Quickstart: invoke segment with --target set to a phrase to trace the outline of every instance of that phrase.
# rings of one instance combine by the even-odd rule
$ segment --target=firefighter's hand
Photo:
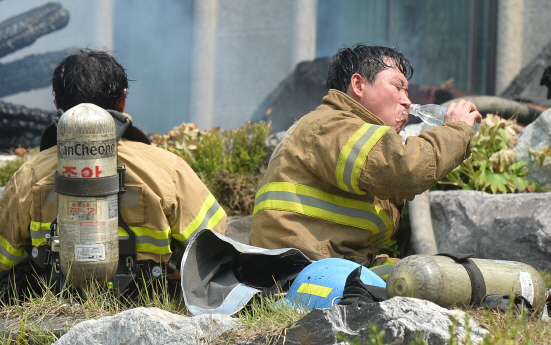
[[[452,102],[449,106],[444,118],[444,123],[452,121],[463,121],[472,127],[475,122],[479,123],[483,120],[481,114],[477,111],[476,106],[472,103],[468,101],[462,99],[457,102],[458,103]]]

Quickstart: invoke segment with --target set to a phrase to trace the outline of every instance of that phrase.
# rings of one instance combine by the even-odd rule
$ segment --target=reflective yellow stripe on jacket
[[[391,127],[385,126],[381,126],[370,124],[364,124],[357,132],[352,135],[343,148],[340,153],[336,169],[336,177],[339,188],[348,192],[360,195],[367,194],[359,188],[359,177],[367,156],[373,147],[388,130]]]
[[[381,246],[391,237],[393,226],[392,221],[382,209],[368,202],[356,200],[334,195],[305,185],[287,182],[273,182],[265,185],[257,192],[253,216],[263,210],[276,210],[293,212],[341,224],[371,231],[373,235],[369,238],[377,248]]]
[[[0,236],[0,263],[8,267],[12,267],[21,262],[27,260],[28,256],[26,252],[24,247],[19,248],[15,248],[4,238]]]
[[[206,229],[211,229],[224,217],[225,212],[211,193],[206,200],[195,219],[188,225],[183,234],[173,234],[170,227],[164,230],[154,230],[147,227],[143,227],[129,226],[136,236],[136,251],[153,253],[161,255],[171,253],[170,244],[171,236],[178,240],[187,244],[191,235],[197,230]],[[31,222],[30,230],[33,246],[39,246],[47,241],[46,234],[50,233],[50,223]],[[118,232],[119,239],[127,239],[129,235],[123,228],[119,227]],[[0,254],[3,254],[1,247]]]
[[[148,252],[158,254],[160,255],[170,253],[170,237],[171,231],[170,227],[166,230],[163,231],[155,230],[145,227],[138,227],[128,226],[134,232],[136,240],[136,252]],[[123,228],[119,227],[118,232],[119,240],[128,238],[128,233]]]
[[[173,234],[172,236],[176,239],[182,242],[186,245],[191,240],[192,236],[196,231],[204,229],[212,229],[226,214],[222,207],[221,207],[212,194],[211,193],[203,204],[201,209],[196,217],[186,228],[182,234]]]
[[[30,226],[30,232],[32,243],[33,246],[37,247],[46,242],[47,242],[46,234],[47,235],[51,234],[50,233],[51,222],[45,223],[31,221]]]

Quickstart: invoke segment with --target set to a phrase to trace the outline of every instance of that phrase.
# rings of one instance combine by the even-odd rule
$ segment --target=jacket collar
[[[338,90],[334,89],[330,89],[327,95],[323,99],[322,104],[330,107],[336,110],[341,110],[349,112],[361,118],[364,122],[377,124],[384,125],[384,123],[376,116],[359,103],[346,94]]]

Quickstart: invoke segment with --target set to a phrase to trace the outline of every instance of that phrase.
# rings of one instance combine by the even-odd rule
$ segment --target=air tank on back
[[[113,186],[113,175],[117,175],[117,145],[114,119],[107,111],[93,104],[83,103],[70,109],[61,116],[57,128],[58,168],[55,187],[58,194],[58,223],[60,246],[60,264],[62,272],[74,284],[81,287],[92,281],[103,284],[113,277],[117,269],[119,256],[118,243],[118,203],[117,186]],[[111,189],[107,193],[105,187],[88,183],[111,177]],[[83,189],[78,186],[88,186]]]
[[[472,291],[471,280],[467,271],[463,265],[446,256],[433,256],[420,254],[407,257],[398,262],[389,274],[387,281],[387,293],[389,298],[396,296],[412,297],[431,301],[443,307],[459,306],[457,307],[471,306]],[[536,310],[542,310],[546,301],[546,288],[543,279],[537,270],[530,266],[520,262],[500,260],[478,259],[471,259],[478,268],[483,276],[486,289],[486,295],[493,294],[504,294],[515,293],[524,296]]]

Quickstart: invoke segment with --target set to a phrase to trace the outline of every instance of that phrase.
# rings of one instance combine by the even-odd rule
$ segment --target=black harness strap
[[[59,175],[57,171],[55,173],[54,189],[56,193],[68,196],[97,197],[102,197],[119,193],[120,189],[119,183],[120,181],[119,174],[110,176],[91,179],[87,178],[72,178]]]
[[[146,134],[139,129],[132,125],[131,119],[119,112],[114,110],[107,110],[115,120],[117,142],[121,137],[129,140],[143,143],[151,146],[151,142]],[[40,151],[42,151],[57,145],[57,128],[58,122],[64,111],[60,109],[51,124],[42,133],[40,145]]]
[[[485,281],[483,276],[480,270],[471,258],[475,253],[466,254],[452,253],[439,253],[438,256],[444,256],[448,257],[452,259],[456,262],[464,266],[470,278],[472,291],[470,305],[477,307],[482,305],[482,301],[486,295],[486,290]]]
[[[40,147],[40,151],[43,151],[53,146],[57,145],[57,125],[60,118],[63,113],[61,109],[57,111],[56,117],[53,120],[51,124],[46,127],[41,136]]]
[[[121,137],[129,140],[139,142],[149,145],[151,145],[151,142],[145,133],[140,130],[132,125],[132,121],[126,116],[124,114],[114,110],[107,110],[112,116],[116,120],[115,122],[117,134],[117,142]]]

